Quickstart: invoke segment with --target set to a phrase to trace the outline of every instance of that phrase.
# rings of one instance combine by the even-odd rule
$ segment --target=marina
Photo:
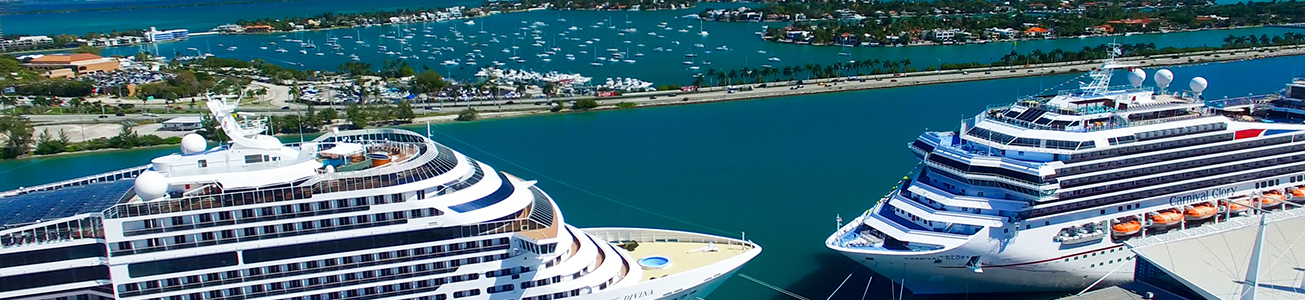
[[[981,110],[987,105],[1024,94],[1031,94],[1079,77],[1078,73],[790,97],[764,100],[506,119],[432,126],[434,139],[519,176],[536,178],[568,214],[568,222],[587,227],[614,225],[667,228],[721,234],[743,232],[767,249],[739,272],[812,299],[828,297],[845,277],[851,279],[832,299],[861,299],[868,281],[868,299],[896,299],[893,286],[884,278],[869,279],[867,270],[859,269],[852,261],[819,246],[834,228],[834,214],[841,213],[845,218],[865,210],[876,200],[865,196],[865,190],[883,194],[915,164],[903,146],[925,128],[955,128],[958,116]],[[1277,91],[1293,71],[1279,67],[1305,63],[1305,58],[1296,56],[1270,59],[1169,68],[1176,74],[1175,82],[1188,82],[1195,74],[1214,82],[1204,93],[1209,99]],[[0,162],[0,182],[5,190],[26,186],[30,187],[56,179],[23,175],[43,169],[60,169],[65,179],[123,168],[176,150],[170,147],[69,155]],[[728,280],[711,298],[766,299],[792,299],[747,280]],[[784,205],[798,200],[806,204],[782,217],[794,222],[780,229],[773,224],[771,205]],[[809,160],[804,164],[755,164],[778,156]],[[1006,299],[1046,299],[1060,297],[1066,293],[1000,296]],[[685,188],[665,190],[663,195],[647,195],[648,187],[680,185],[693,183]],[[852,126],[876,128],[915,128],[911,130],[817,130]],[[724,198],[748,198],[757,205],[741,206]],[[1273,81],[1238,75],[1256,71],[1262,78],[1285,78]],[[604,128],[618,129],[632,134],[602,134]],[[932,97],[928,95],[964,93],[970,97]],[[810,189],[822,190],[822,197],[802,196]],[[921,106],[937,107],[931,114],[916,113]],[[690,148],[664,143],[671,136]],[[631,154],[644,157],[641,163],[628,163]],[[781,178],[786,185],[757,185]],[[621,174],[645,174],[636,182]],[[585,159],[557,159],[560,153]],[[406,127],[424,135],[424,126]],[[795,147],[770,147],[776,143],[801,145]],[[531,175],[534,171],[565,182]],[[689,222],[676,222],[642,210]],[[674,172],[663,168],[669,165],[679,165]],[[832,165],[849,165],[853,168],[828,168]],[[636,209],[606,199],[633,205]],[[866,118],[867,112],[880,117]]]
[[[379,66],[386,60],[403,60],[416,69],[427,67],[453,79],[471,80],[481,67],[497,62],[511,64],[511,68],[547,72],[579,73],[594,78],[629,77],[621,68],[611,68],[614,53],[621,55],[614,64],[638,67],[659,66],[636,77],[658,85],[691,83],[695,74],[744,68],[800,66],[806,63],[832,64],[857,59],[909,59],[918,70],[940,63],[981,62],[994,61],[1016,49],[1012,43],[994,43],[970,45],[905,47],[823,47],[773,43],[750,37],[763,23],[739,23],[709,22],[698,24],[698,20],[681,18],[688,10],[623,12],[569,11],[540,10],[527,12],[497,14],[481,18],[471,25],[460,22],[434,22],[286,33],[287,37],[274,34],[217,35],[158,45],[158,54],[166,56],[212,53],[221,57],[246,60],[260,58],[273,62],[297,62],[287,66],[299,69],[335,70],[342,62],[357,61]],[[1288,28],[1258,28],[1108,37],[1024,41],[1019,43],[1018,51],[1074,49],[1110,42],[1127,43],[1154,43],[1159,47],[1186,47],[1200,45],[1220,45],[1226,35],[1267,34],[1271,36],[1294,31]],[[285,39],[322,41],[346,35],[355,37],[353,42],[341,39],[339,50],[312,50],[298,54],[299,46],[287,47]],[[609,19],[627,20],[639,32],[654,32],[658,35],[631,34],[608,25]],[[106,48],[105,54],[130,55],[142,50],[135,47]],[[270,42],[277,42],[290,51],[280,52],[258,49]],[[239,47],[231,52],[205,45],[222,44]],[[700,7],[737,7],[727,3],[701,3]],[[343,54],[306,59],[318,52]],[[700,30],[718,34],[699,36]],[[476,59],[476,65],[465,64],[467,59]],[[387,51],[377,51],[384,45]],[[659,30],[666,28],[686,30]]]

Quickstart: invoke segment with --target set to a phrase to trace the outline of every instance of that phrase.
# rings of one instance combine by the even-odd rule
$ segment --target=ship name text
[[[1235,191],[1236,187],[1228,187],[1226,188],[1216,188],[1183,195],[1171,196],[1169,199],[1169,204],[1174,206],[1185,205],[1200,202],[1206,202],[1215,199],[1223,198],[1231,196]]]

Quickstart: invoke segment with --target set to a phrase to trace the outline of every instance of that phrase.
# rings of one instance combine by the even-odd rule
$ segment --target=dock
[[[1289,208],[1255,216],[1233,218],[1182,230],[1175,229],[1165,233],[1127,241],[1124,243],[1138,255],[1135,280],[1156,286],[1190,299],[1246,299],[1252,292],[1257,299],[1305,299],[1305,245],[1298,245],[1305,236],[1305,208]],[[1261,232],[1261,216],[1265,224]]]

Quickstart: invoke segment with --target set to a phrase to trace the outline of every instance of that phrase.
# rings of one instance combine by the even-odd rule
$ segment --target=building
[[[936,42],[940,42],[955,41],[959,37],[966,37],[970,34],[962,30],[956,29],[934,29],[925,33],[925,37]]]
[[[234,24],[223,24],[225,25],[220,25],[215,28],[216,31],[227,33],[238,33],[244,31],[244,27]]]
[[[48,70],[44,76],[54,78],[66,78],[79,76],[85,74],[118,70],[122,67],[117,59],[110,58],[106,58],[93,54],[82,53],[68,55],[66,54],[54,55],[46,55],[32,59],[21,66],[37,69]]]
[[[1029,37],[1045,37],[1051,35],[1050,30],[1044,28],[1038,27],[1033,27],[1028,29],[1023,32],[1024,36]]]
[[[9,40],[3,40],[3,47],[6,49],[20,49],[36,47],[36,46],[43,45],[53,44],[54,40],[47,36],[24,36],[17,39]]]
[[[146,41],[146,38],[137,36],[120,36],[116,37],[100,38],[86,40],[78,39],[89,46],[98,47],[107,47],[127,45],[142,43]]]
[[[161,31],[156,30],[156,28],[152,27],[146,33],[146,37],[152,42],[162,42],[176,40],[180,40],[188,38],[189,32],[187,29],[177,29]]]
[[[178,117],[163,122],[160,130],[179,131],[189,131],[198,129],[202,127],[202,118],[197,116],[191,117]]]
[[[245,26],[244,29],[245,32],[256,33],[260,33],[271,32],[273,28],[269,25],[252,25],[250,26]]]
[[[1000,28],[993,27],[984,31],[992,38],[998,38],[1007,39],[1015,37],[1015,35],[1020,32],[1010,28]]]

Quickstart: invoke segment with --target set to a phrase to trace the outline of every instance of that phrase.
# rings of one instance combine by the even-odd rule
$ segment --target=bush
[[[595,108],[599,106],[598,102],[592,98],[583,99],[577,100],[574,104],[572,108],[574,110],[585,110]]]
[[[628,241],[630,242],[621,245],[622,247],[628,251],[633,252],[639,245],[640,244],[636,241]]]
[[[616,105],[616,106],[623,109],[626,108],[632,108],[638,106],[636,103],[630,102],[621,102]]]
[[[473,121],[477,119],[478,115],[477,111],[473,108],[468,108],[458,113],[458,117],[454,120],[459,121]]]

